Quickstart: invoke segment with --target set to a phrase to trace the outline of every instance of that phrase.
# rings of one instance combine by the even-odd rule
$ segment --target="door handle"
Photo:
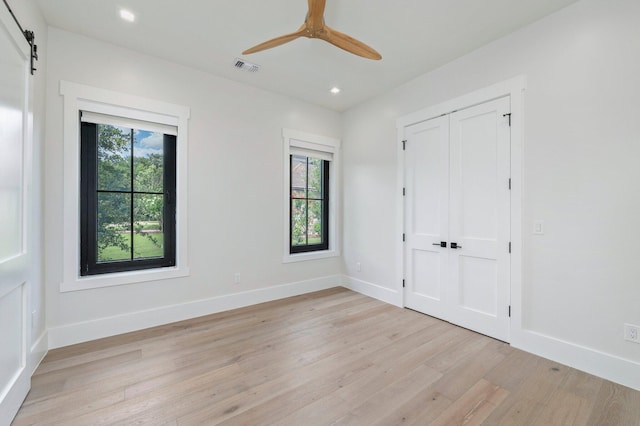
[[[441,243],[432,243],[432,245],[437,246],[441,246],[439,247],[445,248],[447,247],[447,243],[444,241],[439,242]]]
[[[451,242],[450,246],[452,250],[453,249],[460,249],[463,247],[459,245],[455,242]]]

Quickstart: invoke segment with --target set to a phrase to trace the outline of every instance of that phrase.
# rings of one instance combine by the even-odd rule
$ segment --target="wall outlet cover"
[[[629,324],[624,324],[624,339],[635,343],[640,343],[640,326]]]

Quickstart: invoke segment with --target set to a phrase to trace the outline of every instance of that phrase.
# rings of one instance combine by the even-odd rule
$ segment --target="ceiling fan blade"
[[[383,58],[381,56],[376,50],[362,42],[327,26],[325,26],[323,31],[316,36],[346,51],[365,58],[375,60],[379,60]]]
[[[250,54],[272,48],[294,40],[300,37],[314,38],[318,38],[328,42],[350,53],[369,59],[378,60],[382,59],[381,55],[374,49],[364,43],[345,34],[326,26],[324,20],[324,13],[326,4],[326,0],[308,0],[308,13],[304,23],[296,32],[278,37],[259,44],[244,51],[242,54]]]
[[[242,54],[249,54],[254,53],[276,47],[294,40],[304,35],[305,24],[296,31],[296,32],[277,37],[259,44],[248,49],[242,52]]]
[[[324,26],[324,15],[326,0],[308,0],[308,13],[306,21],[306,24],[312,32],[319,30]]]

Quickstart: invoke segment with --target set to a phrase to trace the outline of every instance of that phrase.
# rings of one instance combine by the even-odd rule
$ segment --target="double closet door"
[[[424,313],[504,341],[509,341],[510,287],[510,100],[506,97],[461,110],[409,126],[405,127],[405,239],[404,248],[405,306]]]

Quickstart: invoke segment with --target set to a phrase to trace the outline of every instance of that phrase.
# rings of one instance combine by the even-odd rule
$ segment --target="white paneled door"
[[[28,256],[26,242],[26,201],[25,167],[27,156],[26,144],[28,129],[28,74],[29,56],[28,45],[4,6],[0,8],[0,84],[0,425],[10,424],[30,388],[30,378],[26,367],[28,318],[27,309]]]
[[[508,96],[405,127],[405,306],[505,341],[509,341],[510,260],[510,104]]]
[[[447,317],[446,306],[446,298],[449,270],[449,250],[442,245],[448,246],[449,236],[449,116],[443,116],[407,128],[405,132],[405,259],[405,306],[441,318]]]

